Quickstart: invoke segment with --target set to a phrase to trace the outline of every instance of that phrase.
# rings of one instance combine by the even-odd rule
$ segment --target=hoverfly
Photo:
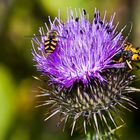
[[[126,42],[124,45],[123,49],[114,56],[113,59],[114,62],[126,62],[126,63],[130,70],[132,70],[133,69],[131,63],[136,62],[140,62],[140,49],[139,48],[135,48],[132,43]],[[136,66],[136,67],[140,68],[137,66]]]
[[[46,33],[48,34],[44,36],[44,44],[43,42],[45,52],[46,54],[50,54],[53,53],[57,46],[58,40],[58,38],[62,38],[66,39],[66,37],[60,36],[58,32],[55,30],[51,30]]]
[[[57,45],[59,33],[55,30],[51,30],[46,34],[48,35],[44,36],[44,47],[45,53],[49,54],[53,52],[54,52],[55,49]]]

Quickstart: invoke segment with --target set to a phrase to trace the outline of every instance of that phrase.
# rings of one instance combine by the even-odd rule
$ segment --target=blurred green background
[[[107,10],[109,16],[116,12],[115,22],[120,21],[119,28],[120,30],[127,23],[129,27],[124,34],[127,35],[130,27],[130,23],[133,23],[133,28],[129,38],[136,46],[140,46],[140,1],[138,0],[80,0],[36,0],[32,1],[24,0],[1,0],[0,3],[0,140],[68,140],[79,140],[80,134],[76,133],[71,137],[69,131],[62,132],[61,128],[56,127],[57,118],[55,117],[44,123],[45,114],[46,110],[45,107],[39,108],[35,108],[38,99],[35,96],[37,93],[38,82],[31,77],[34,75],[36,76],[40,74],[36,72],[33,61],[32,60],[31,49],[31,38],[25,36],[31,36],[32,38],[33,33],[38,34],[38,28],[46,23],[49,15],[53,17],[57,16],[58,10],[59,8],[61,11],[61,17],[65,22],[66,16],[66,7],[79,8],[83,8],[92,16],[95,7],[99,9],[103,15],[105,10]],[[140,140],[140,110],[133,110],[133,113],[125,112],[124,119],[126,121],[127,127],[122,129],[119,133],[122,140]],[[140,109],[140,94],[133,94],[132,97],[135,102]],[[136,81],[133,85],[140,88],[140,82]],[[140,76],[140,72],[138,69],[136,72],[139,78]]]

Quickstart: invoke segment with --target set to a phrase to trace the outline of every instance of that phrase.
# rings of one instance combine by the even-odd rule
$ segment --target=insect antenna
[[[33,35],[35,36],[29,35],[23,37],[29,39],[31,39],[29,38],[40,37],[46,37],[48,35],[46,34],[42,35]],[[58,35],[57,37],[64,38],[66,39],[67,37],[62,36]]]

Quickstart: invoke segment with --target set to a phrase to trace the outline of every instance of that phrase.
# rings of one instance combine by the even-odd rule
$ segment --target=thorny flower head
[[[92,125],[96,134],[102,133],[102,129],[105,132],[112,130],[112,124],[116,129],[118,126],[115,121],[113,113],[119,114],[117,110],[121,107],[128,109],[124,104],[134,107],[133,103],[126,95],[127,92],[132,92],[134,89],[129,87],[135,76],[130,73],[127,69],[125,63],[113,63],[113,58],[122,48],[124,44],[125,40],[122,34],[123,28],[119,33],[117,30],[117,25],[113,26],[114,14],[107,23],[106,19],[106,12],[102,20],[99,12],[95,10],[93,20],[91,23],[89,20],[85,10],[81,11],[76,9],[74,13],[70,8],[67,13],[67,19],[65,23],[61,23],[60,15],[52,21],[50,17],[49,18],[50,27],[46,26],[47,31],[40,27],[39,31],[41,36],[41,40],[39,40],[37,36],[34,36],[32,44],[33,48],[32,55],[33,53],[33,59],[36,63],[36,67],[41,72],[44,77],[49,77],[49,82],[52,86],[51,90],[43,89],[43,95],[39,95],[47,97],[44,104],[49,106],[51,111],[47,113],[51,114],[46,119],[46,120],[58,113],[62,114],[61,115],[61,121],[66,123],[69,119],[73,119],[71,134],[72,134],[75,127],[76,122],[82,121],[83,127],[86,134],[87,125]]]

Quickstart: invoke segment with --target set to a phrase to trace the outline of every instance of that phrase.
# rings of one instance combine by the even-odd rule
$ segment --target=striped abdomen
[[[53,30],[53,31],[48,32],[47,36],[45,36],[44,43],[44,48],[46,53],[52,53],[55,49],[57,45],[58,37],[58,32]]]

